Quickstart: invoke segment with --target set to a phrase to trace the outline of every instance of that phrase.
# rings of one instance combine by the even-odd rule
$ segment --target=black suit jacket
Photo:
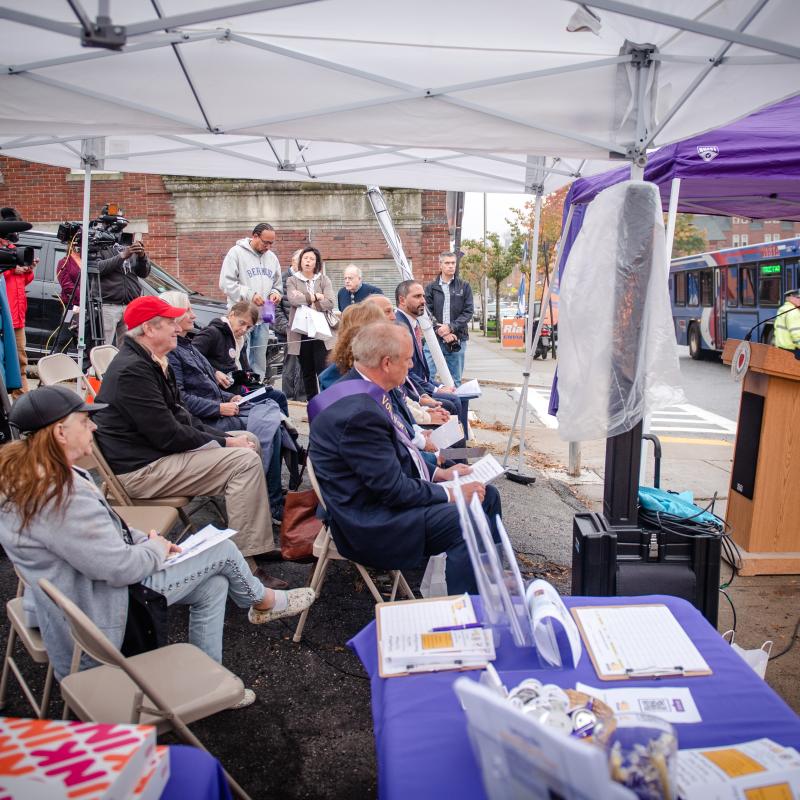
[[[419,565],[424,556],[425,536],[424,510],[427,506],[448,502],[447,493],[443,488],[418,478],[414,461],[382,408],[368,395],[360,394],[341,399],[317,415],[311,425],[309,453],[329,514],[333,536],[340,553],[347,558],[378,568],[407,568]],[[352,370],[342,380],[360,379],[358,371]]]
[[[426,393],[432,395],[438,388],[432,383],[429,369],[423,352],[418,343],[412,326],[409,320],[402,312],[397,312],[396,319],[397,324],[405,326],[411,335],[413,343],[412,368],[409,371],[408,375],[417,390],[420,394]]]

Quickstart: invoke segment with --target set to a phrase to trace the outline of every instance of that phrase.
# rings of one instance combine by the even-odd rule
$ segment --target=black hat
[[[81,411],[91,413],[106,408],[108,404],[100,403],[88,404],[74,391],[64,386],[42,386],[21,396],[14,402],[9,415],[9,422],[23,433],[33,432],[50,425],[66,417],[72,413]]]

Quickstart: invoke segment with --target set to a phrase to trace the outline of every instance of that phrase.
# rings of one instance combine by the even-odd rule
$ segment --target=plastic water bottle
[[[432,555],[429,559],[421,582],[420,591],[424,598],[439,597],[443,597],[448,595],[445,573],[446,563],[446,554]]]

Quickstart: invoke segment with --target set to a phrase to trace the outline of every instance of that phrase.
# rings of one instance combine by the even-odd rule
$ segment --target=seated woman
[[[236,545],[228,539],[184,562],[162,568],[170,554],[181,550],[155,531],[128,530],[87,474],[75,464],[91,452],[94,424],[88,415],[106,406],[85,404],[77,394],[62,386],[40,387],[14,403],[9,419],[25,437],[0,447],[0,542],[24,581],[31,587],[44,643],[58,680],[69,674],[73,647],[65,618],[37,585],[45,577],[79,606],[117,647],[121,646],[126,628],[129,585],[141,583],[164,596],[168,605],[189,604],[189,641],[218,662],[222,659],[222,639],[227,595],[241,608],[249,608],[248,619],[256,625],[299,613],[313,603],[314,591],[304,588],[284,592],[267,589],[252,575]],[[256,699],[248,689],[241,706]],[[88,658],[81,666],[92,666]]]
[[[238,372],[250,372],[245,339],[247,333],[259,320],[259,309],[247,301],[241,301],[234,304],[225,316],[212,320],[207,326],[196,333],[192,341],[197,350],[204,355],[217,373],[216,378],[221,387],[235,393],[242,393],[242,383],[234,381],[233,375]],[[284,393],[267,385],[264,397],[275,401],[284,415],[288,416],[288,403]]]
[[[242,397],[221,389],[217,381],[214,369],[207,359],[192,343],[190,336],[196,317],[191,308],[188,295],[174,289],[160,295],[161,299],[178,308],[186,309],[186,314],[175,321],[180,327],[177,347],[168,354],[168,359],[174,373],[185,408],[195,417],[223,432],[247,430],[259,439],[273,521],[282,521],[284,504],[281,483],[281,410],[271,399],[257,404],[246,402],[239,406]]]

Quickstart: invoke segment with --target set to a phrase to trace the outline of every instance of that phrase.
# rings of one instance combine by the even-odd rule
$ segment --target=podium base
[[[741,560],[741,568],[738,575],[744,576],[771,575],[800,575],[800,552],[749,552],[737,545]]]

